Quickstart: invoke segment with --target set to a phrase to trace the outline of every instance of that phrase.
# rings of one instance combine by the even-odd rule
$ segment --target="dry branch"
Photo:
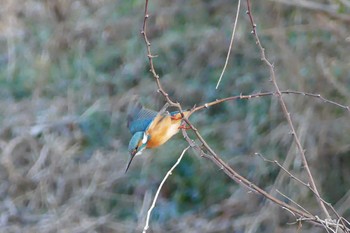
[[[245,99],[249,100],[250,99],[263,97],[268,96],[276,96],[278,92],[259,92],[261,93],[257,93],[246,95],[242,95],[228,97],[216,100],[193,108],[192,111],[193,112],[206,108],[208,108],[211,106],[224,102],[232,100]],[[310,93],[298,91],[288,90],[284,91],[280,91],[280,94],[285,94],[283,95],[289,94],[300,95],[319,99],[325,103],[327,103],[338,107],[348,111],[350,114],[350,106],[347,106],[331,100],[325,98],[319,94]]]
[[[277,82],[274,70],[274,65],[267,59],[264,48],[261,43],[258,35],[256,29],[256,25],[251,12],[250,1],[251,0],[247,0],[247,13],[249,17],[252,27],[252,33],[254,36],[257,44],[260,51],[261,59],[269,68],[271,81],[276,91],[276,95],[278,99],[283,112],[288,123],[290,128],[302,160],[303,164],[308,175],[309,181],[312,188],[315,192],[319,204],[321,208],[325,214],[327,219],[332,219],[327,209],[321,199],[313,177],[306,158],[305,152],[302,146],[299,138],[297,134],[292,120],[291,115],[286,105],[279,87]]]
[[[341,229],[349,233],[349,230],[344,223],[340,224],[332,220],[318,192],[307,162],[304,152],[299,139],[297,135],[289,112],[283,99],[282,94],[294,94],[318,98],[327,103],[332,104],[347,110],[350,112],[349,106],[346,106],[327,99],[318,94],[307,93],[298,91],[281,91],[278,86],[275,77],[273,64],[268,61],[265,55],[265,51],[261,44],[258,36],[256,32],[256,27],[250,7],[250,1],[247,0],[248,15],[253,28],[252,33],[256,40],[259,49],[261,53],[261,58],[268,66],[270,70],[271,79],[276,91],[274,92],[259,93],[250,95],[242,95],[229,97],[211,102],[192,109],[192,113],[201,109],[230,100],[241,99],[248,99],[266,96],[277,96],[285,116],[291,129],[299,151],[301,155],[303,162],[309,176],[311,187],[314,192],[319,204],[323,210],[327,217],[327,219],[323,220],[302,208],[292,206],[276,198],[242,176],[221,159],[211,147],[207,143],[193,124],[185,117],[182,119],[187,123],[189,127],[195,134],[201,145],[198,144],[188,136],[186,130],[182,130],[184,137],[192,148],[202,157],[208,158],[215,164],[233,180],[254,192],[260,194],[290,213],[295,217],[300,227],[302,221],[306,221],[314,223],[314,224],[324,226],[326,230],[334,231],[334,229]],[[147,49],[147,56],[149,61],[150,69],[158,89],[157,91],[162,94],[169,106],[178,108],[180,112],[182,112],[182,108],[181,104],[172,100],[162,86],[158,75],[154,67],[153,58],[157,56],[152,55],[150,42],[147,36],[147,19],[149,18],[148,9],[148,0],[145,1],[144,19],[141,33],[143,36]],[[341,218],[338,217],[340,222]]]
[[[221,73],[218,81],[216,87],[217,90],[219,86],[226,69],[228,62],[232,49],[234,38],[238,21],[239,11],[240,13],[241,0],[238,0],[236,15],[233,28],[231,37],[230,42],[229,48],[227,54],[224,66]]]
[[[146,222],[143,231],[143,233],[146,233],[149,227],[149,222],[152,211],[154,208],[160,192],[165,182],[170,175],[172,175],[173,170],[174,170],[181,161],[184,155],[189,148],[189,146],[183,150],[177,161],[170,169],[166,174],[160,184],[157,190],[153,200],[152,204],[149,209],[147,213]]]

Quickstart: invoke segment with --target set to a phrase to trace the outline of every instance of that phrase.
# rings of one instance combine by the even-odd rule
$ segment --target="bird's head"
[[[140,155],[145,148],[149,139],[149,135],[148,135],[144,132],[138,131],[140,132],[136,132],[132,137],[129,143],[128,150],[131,156],[127,165],[125,172],[126,173],[133,159],[136,155]]]

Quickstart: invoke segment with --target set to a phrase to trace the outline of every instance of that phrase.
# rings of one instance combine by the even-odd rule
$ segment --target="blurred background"
[[[150,74],[144,43],[140,34],[143,18],[144,0],[1,0],[0,11],[0,232],[103,232],[140,232],[145,223],[145,217],[159,183],[187,144],[180,133],[161,148],[146,151],[134,160],[126,176],[124,170],[129,157],[126,147],[131,136],[126,126],[126,107],[132,95],[139,95],[143,104],[158,111],[164,103]],[[219,89],[214,89],[225,60],[238,2],[225,0],[188,1],[150,0],[148,32],[153,52],[159,56],[153,60],[162,83],[172,99],[180,102],[187,108],[228,96],[274,90],[269,80],[269,69],[261,62],[246,13],[246,4],[243,0],[231,59]],[[276,74],[281,90],[296,90],[320,94],[324,97],[350,106],[350,0],[320,0],[311,1],[270,1],[252,1],[252,8],[258,31],[269,58],[275,65]],[[273,164],[266,162],[253,154],[260,153],[269,159],[276,159],[295,175],[307,182],[303,167],[276,97],[266,97],[257,99],[227,102],[193,114],[191,120],[214,150],[237,171],[280,199],[291,202],[279,194],[276,189],[300,204],[315,215],[323,216],[315,199],[307,188],[291,179]],[[212,163],[189,150],[163,188],[152,216],[150,232],[297,232],[296,220],[289,213],[231,181]],[[285,99],[305,150],[311,169],[323,198],[332,204],[341,215],[350,219],[350,134],[349,113],[345,110],[317,99],[298,95],[285,95]],[[300,232],[324,232],[323,229],[304,223]]]

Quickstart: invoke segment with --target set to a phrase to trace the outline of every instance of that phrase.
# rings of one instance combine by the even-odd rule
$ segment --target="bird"
[[[144,108],[138,100],[134,100],[129,106],[127,120],[127,126],[130,131],[132,135],[128,146],[128,150],[130,154],[130,158],[125,169],[125,173],[127,172],[134,157],[141,154],[146,148],[154,148],[158,147],[162,145],[166,142],[173,136],[178,133],[181,128],[187,129],[182,123],[182,118],[191,115],[189,110],[182,112],[177,111],[171,112],[166,111],[167,105],[166,105],[158,112],[150,109]]]

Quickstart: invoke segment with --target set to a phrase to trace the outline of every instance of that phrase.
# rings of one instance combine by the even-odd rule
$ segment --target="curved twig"
[[[274,65],[268,60],[266,56],[265,51],[261,43],[258,35],[256,31],[256,25],[253,18],[251,11],[250,4],[250,0],[247,0],[247,12],[253,29],[252,33],[255,37],[256,43],[260,51],[261,60],[269,67],[271,81],[276,91],[276,95],[280,103],[282,110],[290,128],[299,152],[302,161],[305,169],[308,175],[308,178],[311,186],[317,195],[316,196],[319,204],[321,208],[325,214],[327,219],[332,219],[327,209],[322,201],[318,197],[320,196],[309,166],[306,157],[305,152],[302,146],[299,138],[297,134],[290,114],[283,98],[279,87],[276,80],[274,69]]]
[[[220,158],[206,142],[195,127],[190,122],[187,117],[182,118],[191,128],[202,145],[198,146],[195,141],[189,138],[185,130],[182,131],[185,138],[191,147],[195,149],[200,156],[210,159],[213,162],[233,180],[251,190],[260,194],[289,212],[298,217],[297,222],[301,223],[301,221],[307,221],[324,226],[325,220],[320,219],[315,215],[310,214],[301,209],[292,206],[274,197],[262,189],[239,174]],[[214,101],[192,109],[192,113],[201,109],[230,100],[239,99],[247,99],[268,96],[277,96],[288,121],[293,130],[293,134],[296,139],[299,149],[302,148],[299,140],[296,135],[290,116],[282,98],[282,94],[298,94],[318,98],[326,102],[348,110],[350,113],[350,107],[325,99],[321,95],[296,91],[280,91],[275,80],[273,65],[266,59],[264,49],[261,45],[256,34],[256,26],[254,23],[253,17],[250,11],[250,2],[247,0],[248,8],[247,12],[253,27],[253,33],[257,40],[258,45],[261,51],[262,60],[269,65],[272,78],[276,91],[274,92],[259,93],[250,95],[244,95],[234,96]],[[148,11],[148,0],[146,0],[145,3],[144,19],[141,33],[143,36],[147,49],[147,56],[149,60],[150,70],[157,84],[158,92],[162,94],[170,106],[178,108],[182,114],[182,108],[181,104],[172,100],[162,86],[158,75],[155,70],[153,62],[154,55],[151,52],[151,45],[148,39],[146,30],[147,28],[147,19],[149,18]],[[329,224],[330,227],[337,227],[337,224]],[[341,228],[347,230],[346,226],[342,224]],[[301,152],[305,158],[303,150]],[[323,204],[321,200],[318,201]]]
[[[155,204],[158,198],[160,192],[165,182],[170,175],[172,175],[173,170],[174,170],[181,161],[185,153],[189,148],[191,146],[187,146],[182,152],[180,156],[176,162],[167,173],[164,177],[159,186],[157,190],[151,206],[150,207],[147,213],[146,222],[143,231],[143,233],[146,233],[149,227],[149,224],[150,216],[155,206]]]
[[[261,93],[256,93],[248,95],[240,95],[228,97],[220,99],[195,107],[192,109],[192,113],[205,108],[209,108],[211,106],[224,102],[232,100],[243,99],[250,99],[263,97],[268,96],[276,96],[278,92],[259,92]],[[348,111],[350,114],[350,106],[347,106],[325,98],[319,94],[310,93],[298,91],[291,90],[287,90],[285,91],[280,91],[280,93],[284,95],[287,94],[292,94],[306,96],[319,99],[324,102],[330,104],[334,105],[338,107]]]
[[[230,42],[229,48],[227,54],[224,66],[221,73],[218,81],[216,87],[217,90],[219,86],[226,69],[228,62],[232,49],[233,42],[235,34],[237,24],[238,20],[239,12],[240,12],[241,0],[238,0],[237,10],[235,20],[231,37]]]

